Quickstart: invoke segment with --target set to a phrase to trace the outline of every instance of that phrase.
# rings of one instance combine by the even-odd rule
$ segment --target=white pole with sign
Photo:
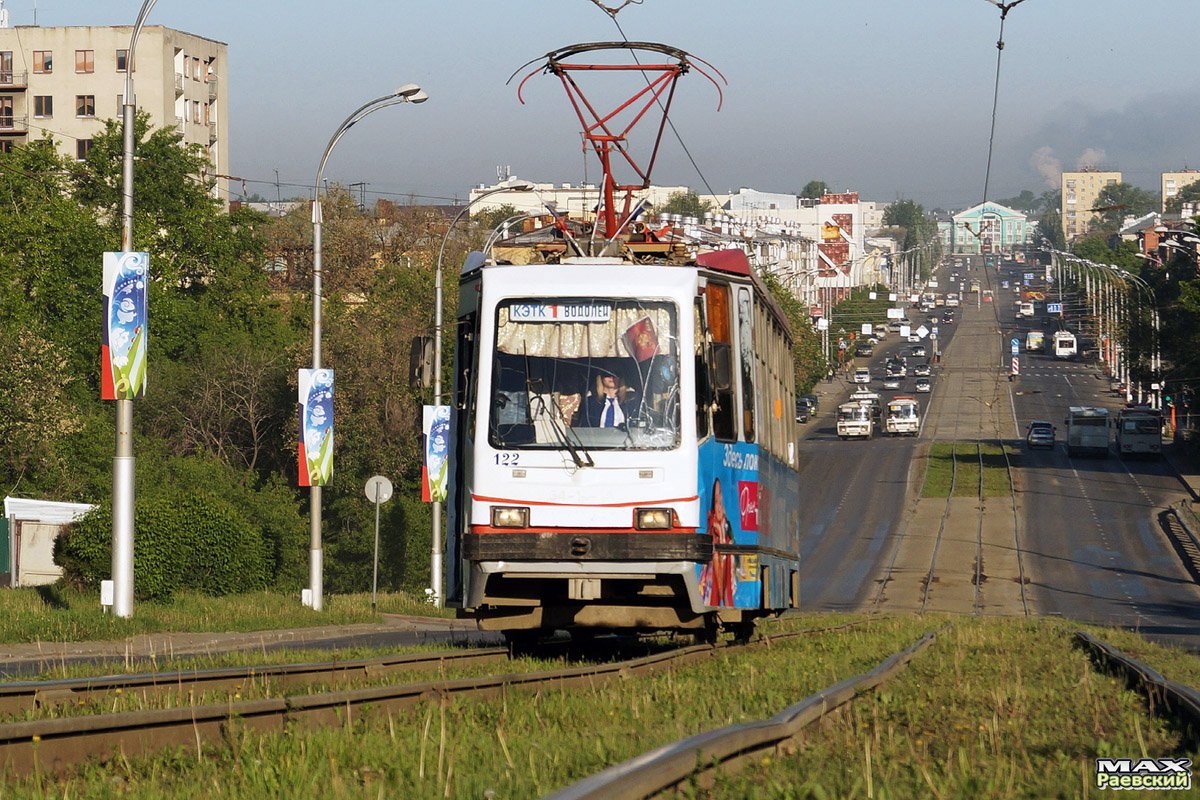
[[[384,476],[377,475],[369,478],[365,486],[365,495],[375,504],[375,522],[372,591],[372,599],[371,606],[374,613],[376,606],[379,548],[380,505],[391,498],[393,490],[391,482]]]

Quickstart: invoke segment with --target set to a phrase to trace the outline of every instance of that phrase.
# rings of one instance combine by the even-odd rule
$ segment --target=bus
[[[1058,331],[1053,334],[1052,343],[1054,356],[1059,359],[1070,360],[1075,358],[1077,354],[1077,341],[1075,335],[1068,331]]]
[[[460,273],[447,471],[446,605],[484,630],[501,631],[511,643],[522,646],[553,629],[587,638],[602,629],[630,631],[683,631],[711,641],[722,628],[744,636],[758,619],[799,605],[799,488],[794,407],[791,337],[785,315],[740,250],[691,253],[671,243],[646,245],[635,255],[579,255],[558,239],[535,231],[494,244],[493,254],[469,253]]]
[[[859,438],[871,439],[874,431],[874,417],[870,404],[856,401],[839,405],[837,415],[836,430],[840,439]]]
[[[885,426],[886,432],[894,436],[899,435],[917,436],[920,430],[920,407],[918,401],[910,396],[895,396],[887,405],[887,412]]]
[[[1163,416],[1161,411],[1147,406],[1130,406],[1120,410],[1114,423],[1116,449],[1119,456],[1147,455],[1161,457]]]
[[[1032,330],[1027,333],[1026,340],[1026,352],[1045,352],[1045,339],[1044,332],[1039,330]]]
[[[1068,455],[1094,455],[1107,458],[1109,450],[1109,410],[1101,407],[1078,407],[1074,406],[1069,408],[1067,417],[1064,421],[1067,433],[1066,438]]]

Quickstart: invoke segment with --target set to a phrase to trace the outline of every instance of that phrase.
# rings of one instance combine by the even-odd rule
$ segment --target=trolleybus
[[[1161,456],[1163,417],[1161,411],[1147,406],[1132,406],[1121,409],[1118,413],[1115,422],[1115,441],[1117,452],[1120,457],[1135,455],[1144,455]]]
[[[1053,334],[1052,345],[1055,358],[1067,360],[1074,359],[1077,354],[1077,341],[1075,335],[1068,331],[1058,331]]]
[[[1107,458],[1109,450],[1109,411],[1102,407],[1070,407],[1064,423],[1066,428],[1066,438],[1068,455],[1094,455]]]

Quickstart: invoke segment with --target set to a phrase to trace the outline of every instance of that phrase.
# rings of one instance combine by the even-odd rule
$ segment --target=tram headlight
[[[529,507],[507,507],[493,506],[491,512],[492,526],[496,528],[527,528],[529,523]]]
[[[635,528],[639,530],[667,530],[673,527],[674,515],[672,509],[652,508],[640,508],[635,510]]]

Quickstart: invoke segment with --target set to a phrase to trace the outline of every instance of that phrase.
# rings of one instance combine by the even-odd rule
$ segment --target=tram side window
[[[736,410],[733,383],[733,354],[730,315],[729,286],[709,283],[706,291],[707,305],[707,318],[710,342],[708,349],[709,380],[712,398],[712,428],[715,438],[721,441],[732,442],[737,440]]]
[[[754,349],[753,318],[750,291],[745,288],[738,288],[738,301],[739,349],[741,368],[743,424],[745,442],[754,442],[756,437],[755,420],[755,375],[756,359]]]

